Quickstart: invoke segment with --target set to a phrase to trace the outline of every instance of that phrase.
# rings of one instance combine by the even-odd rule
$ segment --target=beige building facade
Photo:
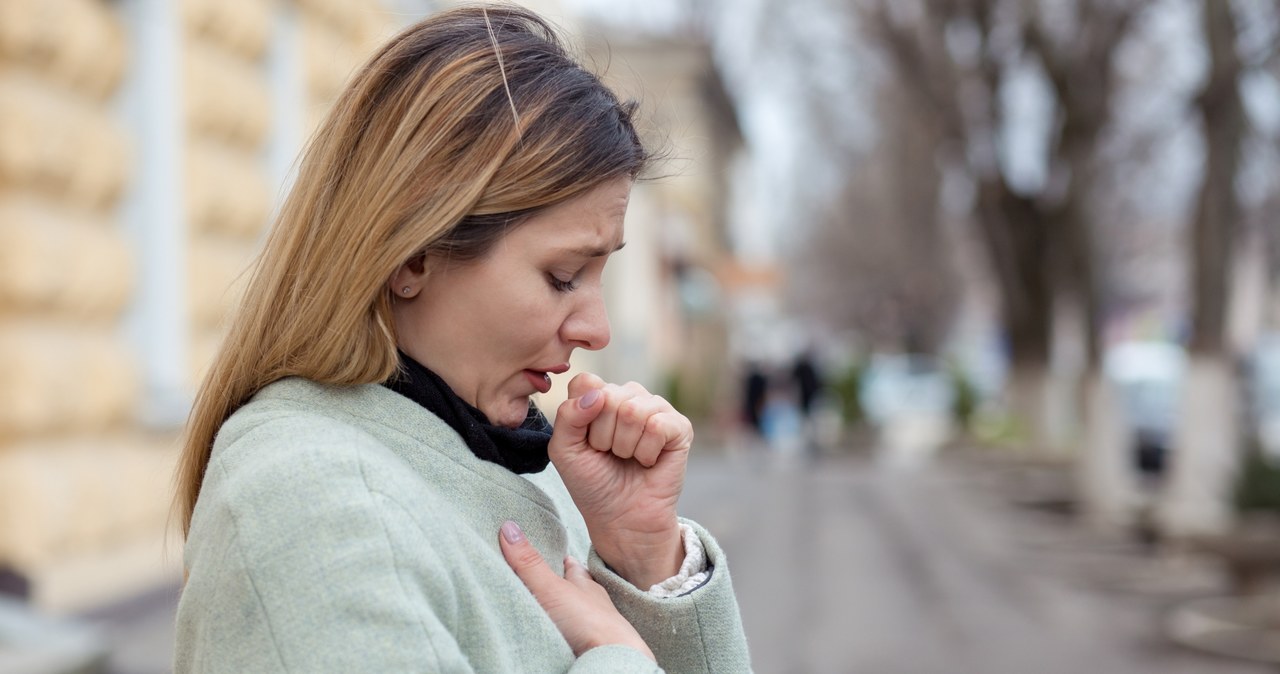
[[[710,417],[730,396],[725,271],[735,267],[728,236],[730,164],[743,145],[740,131],[705,40],[691,34],[635,35],[589,26],[584,31],[591,62],[620,96],[639,102],[639,131],[659,157],[649,177],[636,185],[628,218],[626,259],[619,258],[608,284],[616,343],[601,358],[605,367],[626,379],[637,379],[653,385],[694,418]]]
[[[404,6],[390,9],[374,0],[6,0],[0,4],[0,590],[25,596],[37,610],[54,614],[81,611],[179,579],[180,551],[166,525],[177,439],[193,388],[219,341],[223,322],[299,148],[351,71],[379,40],[405,20]]]

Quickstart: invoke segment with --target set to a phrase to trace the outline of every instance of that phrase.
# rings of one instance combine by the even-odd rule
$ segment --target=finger
[[[692,425],[686,417],[678,412],[670,411],[652,415],[646,423],[644,434],[637,450],[637,460],[647,467],[651,467],[656,464],[662,452],[683,450],[687,451],[692,447],[693,435]]]
[[[508,521],[501,526],[499,539],[502,552],[508,564],[540,603],[545,603],[564,581],[550,567],[527,539],[516,522]]]
[[[600,400],[604,397],[599,387],[604,385],[600,378],[588,373],[581,373],[569,383],[570,397],[558,407],[549,451],[555,452],[580,444],[585,444],[591,424],[597,419],[604,407]]]
[[[604,399],[601,411],[595,420],[591,423],[588,433],[588,442],[592,448],[603,451],[609,450],[612,445],[614,431],[616,424],[616,416],[618,407],[625,398],[626,393],[618,386],[614,384],[607,384],[600,389]]]
[[[645,430],[637,444],[634,459],[647,468],[653,467],[657,462],[667,442],[664,432],[660,427],[662,421],[655,416],[646,421]]]
[[[619,408],[611,451],[617,456],[624,459],[630,458],[635,455],[640,440],[650,417],[664,410],[666,406],[665,401],[656,396],[633,398],[622,403]]]
[[[614,445],[614,436],[618,422],[617,415],[619,407],[626,401],[639,396],[649,396],[648,392],[641,386],[634,382],[629,382],[623,386],[608,384],[601,390],[605,395],[605,405],[600,415],[591,425],[588,437],[589,443],[593,448],[603,451],[611,450]]]
[[[647,416],[643,400],[632,398],[621,403],[615,416],[615,427],[612,440],[609,444],[613,454],[623,459],[631,458],[635,451],[636,445],[643,433],[644,425]]]

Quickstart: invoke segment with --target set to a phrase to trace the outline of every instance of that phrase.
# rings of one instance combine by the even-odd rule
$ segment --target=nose
[[[598,287],[592,292],[586,293],[581,304],[566,318],[561,328],[561,333],[564,340],[575,347],[591,350],[600,350],[609,344],[611,335],[609,321],[602,293]]]

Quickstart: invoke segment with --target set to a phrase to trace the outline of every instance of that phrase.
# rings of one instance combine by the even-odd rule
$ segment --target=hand
[[[666,401],[633,382],[622,386],[607,383],[593,374],[581,373],[568,384],[569,398],[559,408],[548,452],[585,521],[596,552],[613,569],[638,588],[646,589],[678,573],[685,555],[675,510],[683,485],[688,455],[693,439],[692,424]]]
[[[506,522],[501,529],[500,544],[504,557],[558,628],[577,656],[599,645],[622,644],[636,649],[656,662],[654,655],[635,629],[616,609],[604,588],[595,582],[582,564],[571,557],[565,557],[565,577],[559,577],[542,558],[514,522]]]

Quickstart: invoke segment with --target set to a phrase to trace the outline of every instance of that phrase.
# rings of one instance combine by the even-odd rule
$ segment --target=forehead
[[[630,178],[624,176],[607,182],[571,199],[548,208],[531,217],[507,237],[532,244],[574,247],[607,248],[605,253],[613,251],[622,242],[623,224],[632,182]]]

